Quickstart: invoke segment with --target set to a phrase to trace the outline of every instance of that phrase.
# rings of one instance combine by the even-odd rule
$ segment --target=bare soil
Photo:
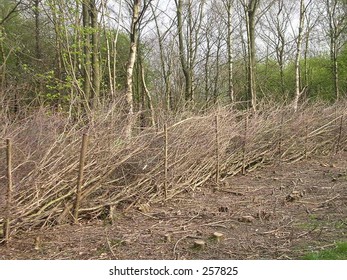
[[[122,204],[113,212],[113,219],[106,215],[104,219],[94,219],[90,221],[81,221],[80,225],[61,225],[43,229],[34,229],[24,232],[16,232],[8,246],[0,245],[0,259],[299,259],[308,252],[329,248],[339,241],[347,241],[347,153],[343,152],[333,157],[322,157],[289,164],[283,163],[265,167],[250,173],[225,179],[218,186],[210,181],[202,187],[184,192],[165,203],[139,205],[138,207],[127,209],[128,205]],[[195,240],[204,240],[205,246],[194,246]],[[218,242],[212,235],[216,232],[223,234]]]

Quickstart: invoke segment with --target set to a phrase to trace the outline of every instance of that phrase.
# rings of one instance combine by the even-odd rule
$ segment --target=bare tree
[[[304,42],[304,48],[303,52],[304,60],[303,71],[302,71],[304,75],[301,82],[304,93],[305,94],[304,98],[307,97],[307,93],[309,90],[309,84],[310,78],[309,71],[310,73],[309,65],[310,47],[313,43],[314,38],[313,37],[316,26],[317,27],[318,23],[321,19],[321,16],[319,15],[318,6],[317,2],[313,2],[308,4],[306,10],[305,14],[305,18],[306,24],[305,23]]]
[[[99,37],[100,31],[99,33],[98,14],[98,9],[96,5],[96,0],[90,0],[90,25],[92,32],[91,36],[92,52],[92,89],[91,104],[92,108],[96,108],[96,107],[100,101],[100,85],[101,81],[100,68],[99,58],[100,54]]]
[[[288,30],[292,20],[291,15],[293,15],[294,8],[295,6],[295,2],[282,0],[277,0],[271,8],[268,13],[264,14],[264,21],[261,27],[262,29],[261,35],[266,45],[272,49],[269,53],[274,53],[275,58],[278,65],[280,78],[280,92],[284,98],[286,90],[285,83],[285,63],[288,56],[288,47],[289,41],[288,34]]]
[[[205,56],[204,70],[205,74],[204,79],[205,86],[204,87],[205,102],[205,106],[207,106],[210,98],[211,82],[210,71],[211,67],[210,63],[213,44],[213,42],[211,42],[211,24],[207,21],[204,25],[203,29],[205,34],[205,43],[203,49]]]
[[[177,23],[179,46],[179,53],[181,65],[185,80],[185,102],[192,102],[194,99],[194,69],[196,61],[197,53],[199,42],[199,34],[201,27],[203,15],[203,12],[205,1],[199,1],[198,6],[194,5],[194,0],[188,0],[185,4],[183,0],[175,0],[176,8]],[[186,14],[185,19],[183,14],[184,10]],[[186,20],[186,25],[184,24],[184,20]]]
[[[247,39],[248,61],[248,97],[251,102],[251,107],[256,110],[257,99],[256,95],[256,81],[255,77],[256,59],[256,53],[255,34],[256,16],[257,10],[259,6],[260,0],[240,0],[244,10],[246,20],[247,32]]]
[[[158,6],[151,5],[151,9],[153,16],[155,25],[155,29],[158,42],[159,52],[161,71],[165,85],[165,92],[164,96],[165,102],[165,108],[168,112],[168,110],[173,110],[174,106],[174,101],[173,94],[171,88],[171,79],[172,73],[171,68],[171,64],[172,59],[165,59],[165,48],[164,43],[165,39],[169,34],[174,23],[172,20],[168,27],[165,27],[165,32],[161,32],[160,28],[159,19],[158,21],[159,15],[155,11],[159,10]]]
[[[325,0],[324,12],[327,14],[323,17],[327,19],[328,27],[327,33],[329,40],[330,56],[335,96],[335,100],[339,100],[340,96],[339,81],[339,74],[338,55],[344,43],[341,39],[342,36],[346,30],[347,24],[346,4],[339,0]]]
[[[42,59],[42,55],[40,35],[40,4],[41,0],[34,0],[34,4],[33,9],[35,21],[35,45],[36,57],[39,61],[40,60]]]
[[[91,74],[91,46],[89,28],[90,30],[90,5],[89,0],[83,0],[82,3],[82,10],[83,32],[83,60],[82,67],[83,85],[83,92],[86,99],[85,102],[85,107],[89,109],[89,101],[91,94],[91,79],[92,81]]]
[[[233,40],[232,36],[233,30],[233,19],[232,21],[233,15],[233,8],[234,0],[223,0],[223,4],[225,9],[227,13],[227,44],[228,66],[228,93],[230,100],[232,104],[235,100],[234,94],[233,73]]]

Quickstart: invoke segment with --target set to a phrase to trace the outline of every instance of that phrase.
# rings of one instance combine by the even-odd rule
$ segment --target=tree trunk
[[[164,35],[161,35],[159,25],[157,18],[157,16],[155,13],[154,7],[151,4],[151,9],[154,16],[154,20],[158,39],[158,44],[159,48],[160,56],[161,69],[165,85],[165,92],[164,97],[165,109],[166,111],[173,110],[174,104],[171,91],[170,80],[171,75],[170,70],[170,65],[166,66],[165,62],[164,45],[163,46]],[[164,33],[166,33],[170,30],[168,30]]]
[[[119,4],[118,17],[118,21],[116,29],[116,33],[113,42],[113,51],[114,49],[113,56],[113,87],[115,91],[117,87],[117,80],[116,82],[117,76],[117,64],[116,66],[117,60],[117,44],[119,35],[120,23],[122,15],[121,10],[122,10],[123,2],[124,1],[120,0]],[[115,97],[114,95],[113,97]]]
[[[335,34],[331,34],[330,43],[330,56],[332,72],[333,83],[335,98],[336,101],[340,100],[339,99],[340,92],[339,87],[339,80],[337,56],[338,55],[337,50],[337,44]],[[331,33],[335,33],[332,31],[331,29]]]
[[[255,34],[255,19],[256,11],[260,0],[250,0],[246,7],[247,9],[246,13],[247,29],[248,41],[247,45],[248,51],[248,94],[251,101],[251,106],[255,112],[256,109],[257,102],[256,93],[256,83],[255,79],[256,57]]]
[[[217,36],[220,38],[218,38],[216,54],[215,69],[214,84],[214,88],[213,92],[214,102],[216,104],[218,103],[219,91],[218,85],[220,72],[220,59],[221,41],[220,35]]]
[[[114,99],[115,91],[113,80],[112,61],[112,57],[111,53],[113,53],[111,39],[113,39],[113,31],[109,30],[106,18],[107,2],[108,1],[102,1],[101,4],[101,18],[106,48],[106,62],[107,68],[106,70],[108,79],[109,93],[99,97],[100,101],[102,100],[102,103],[105,104],[105,100],[107,102]]]
[[[299,30],[298,34],[296,47],[295,64],[295,95],[293,103],[293,107],[296,112],[297,112],[299,99],[302,93],[301,91],[300,84],[300,66],[301,50],[302,44],[304,23],[305,13],[305,5],[304,0],[300,0],[300,11],[299,26]]]
[[[205,103],[206,109],[208,106],[208,102],[210,98],[210,60],[211,50],[211,46],[210,37],[209,39],[210,34],[206,34],[206,48],[205,67]]]
[[[91,94],[91,54],[90,37],[89,33],[90,21],[90,13],[89,0],[83,0],[82,5],[82,10],[83,32],[83,56],[84,54],[83,61],[82,71],[83,81],[83,91],[84,96],[85,107],[89,107],[88,105]]]
[[[132,129],[134,122],[134,116],[133,93],[133,78],[134,66],[136,59],[137,48],[138,30],[138,25],[139,13],[141,2],[140,0],[135,0],[132,9],[132,18],[130,32],[130,49],[127,66],[126,75],[126,89],[127,113],[127,123],[125,129],[125,135],[127,139],[130,139],[132,134]]]
[[[235,100],[234,96],[233,75],[233,50],[232,29],[232,23],[233,9],[232,0],[227,0],[226,3],[225,7],[227,11],[227,42],[228,62],[228,92],[231,104],[232,102],[233,104]]]
[[[92,89],[92,94],[90,104],[91,102],[91,108],[96,108],[99,102],[100,92],[100,85],[101,79],[100,75],[99,52],[99,44],[98,17],[98,13],[95,0],[90,0],[90,24],[92,32],[91,36],[92,52]]]
[[[149,110],[150,116],[151,126],[154,127],[155,127],[156,123],[155,122],[154,109],[151,95],[147,87],[145,77],[145,72],[144,67],[142,62],[142,60],[140,64],[141,72],[141,81],[144,93],[143,96],[143,109],[147,108],[146,107],[145,101],[147,98],[147,106]]]
[[[2,60],[2,64],[0,66],[1,73],[0,76],[0,94],[2,94],[5,92],[6,84],[6,75],[7,55],[5,54],[5,50],[2,36],[6,36],[3,33],[3,29],[1,25],[0,26],[0,55]],[[2,96],[0,96],[1,101],[2,100]]]
[[[340,97],[339,80],[339,72],[337,59],[339,50],[338,49],[338,44],[339,38],[343,32],[346,26],[346,21],[345,16],[340,15],[341,19],[338,21],[337,9],[339,4],[337,0],[329,1],[331,0],[326,0],[326,9],[328,14],[329,28],[328,32],[330,39],[330,56],[332,72],[333,83],[335,98],[336,101],[338,101]]]
[[[285,35],[278,21],[277,22],[277,26],[276,26],[278,38],[278,43],[276,47],[277,60],[279,67],[280,75],[280,79],[281,93],[283,97],[285,94],[285,90],[284,71],[284,65],[285,39]],[[279,2],[279,7],[277,16],[280,17],[283,9],[283,2],[281,2],[280,4]]]
[[[198,6],[196,9],[196,14],[194,14],[194,8],[192,0],[188,0],[185,4],[187,7],[187,27],[186,25],[184,29],[182,15],[183,11],[183,0],[175,0],[176,6],[177,26],[178,32],[179,48],[179,52],[180,60],[185,81],[185,99],[186,103],[192,104],[194,100],[194,92],[195,88],[194,81],[194,70],[196,61],[196,57],[197,53],[199,32],[201,27],[203,15],[203,8],[206,1],[200,1]],[[187,34],[186,38],[184,38],[184,34],[183,28]]]
[[[55,62],[56,66],[54,71],[55,73],[55,77],[58,83],[61,83],[62,81],[63,64],[62,57],[63,52],[62,35],[62,22],[61,18],[62,16],[60,12],[58,12],[60,7],[53,2],[49,4],[51,5],[51,11],[53,20],[55,37]],[[61,100],[60,98],[57,103],[54,104],[55,108],[55,110],[58,110]],[[57,92],[61,94],[63,94],[63,92],[58,86]]]
[[[176,0],[177,14],[177,26],[178,30],[179,48],[179,52],[180,60],[184,77],[185,79],[185,101],[191,101],[192,99],[192,92],[191,94],[192,83],[188,63],[186,56],[184,41],[182,12],[183,0]]]
[[[35,20],[35,47],[36,57],[39,61],[40,60],[42,59],[42,55],[40,37],[40,12],[39,8],[40,0],[35,0],[34,3],[34,8],[33,8]]]

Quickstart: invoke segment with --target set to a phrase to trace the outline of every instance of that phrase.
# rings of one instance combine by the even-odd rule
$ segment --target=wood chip
[[[40,250],[41,248],[41,239],[38,235],[35,239],[35,250]]]
[[[205,241],[200,239],[196,239],[195,241],[194,239],[194,248],[200,248],[198,249],[204,248],[206,243],[205,242]]]
[[[145,203],[143,204],[142,204],[138,206],[138,210],[144,213],[146,213],[150,212],[150,207],[149,203]]]
[[[219,242],[223,239],[224,235],[223,233],[218,232],[214,232],[213,234],[213,238],[218,242]]]
[[[165,234],[164,237],[166,242],[171,242],[172,238],[171,239],[171,234]]]

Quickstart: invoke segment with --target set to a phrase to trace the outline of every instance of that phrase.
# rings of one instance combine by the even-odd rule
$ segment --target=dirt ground
[[[13,236],[8,248],[0,244],[0,259],[299,259],[306,253],[332,247],[337,241],[347,241],[347,151],[336,156],[312,159],[290,164],[284,163],[268,166],[245,175],[236,176],[226,179],[217,186],[210,182],[199,188],[181,194],[165,204],[142,205],[138,208],[125,211],[121,207],[115,210],[112,224],[110,219],[86,221],[78,225],[62,225],[42,230],[34,230],[22,233],[18,232]],[[205,242],[202,246],[194,245],[197,239]],[[213,234],[217,232],[224,235],[217,239]]]

